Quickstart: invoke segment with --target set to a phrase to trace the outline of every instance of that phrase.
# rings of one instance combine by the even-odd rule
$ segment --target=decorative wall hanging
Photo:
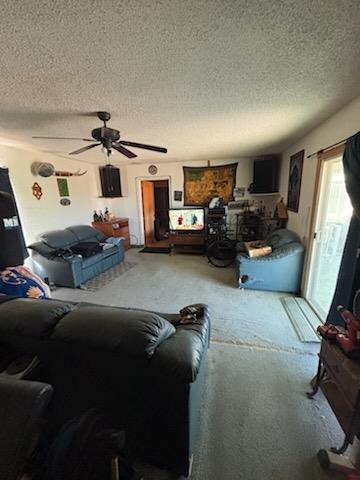
[[[208,167],[183,167],[184,173],[184,205],[195,206],[199,205],[206,206],[213,197],[221,197],[225,204],[233,200],[233,192],[236,182],[236,177],[237,163],[227,165]]]
[[[154,165],[150,165],[148,168],[148,172],[152,175],[156,175],[158,171],[158,168]]]
[[[304,149],[295,154],[290,157],[289,179],[288,188],[288,194],[287,207],[289,211],[298,212],[300,195],[302,174],[304,154]]]
[[[57,181],[58,188],[60,197],[68,197],[69,195],[69,193],[68,182],[66,178],[58,178]]]
[[[37,200],[40,200],[43,194],[41,186],[36,182],[35,182],[32,187],[32,190],[33,194]]]
[[[182,201],[182,191],[174,191],[174,201]]]
[[[56,170],[54,166],[50,163],[44,162],[33,162],[31,166],[31,172],[36,176],[38,175],[42,177],[47,177],[54,176],[58,177],[81,176],[85,175],[88,171],[83,171],[77,170],[76,172],[62,171]]]
[[[61,198],[60,200],[60,204],[63,206],[67,206],[71,205],[71,200],[68,198]]]

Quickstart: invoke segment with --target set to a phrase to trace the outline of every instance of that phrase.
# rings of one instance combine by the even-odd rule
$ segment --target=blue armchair
[[[245,253],[240,253],[237,257],[237,267],[239,286],[241,288],[298,293],[300,289],[304,258],[304,248],[298,236],[292,231],[285,229],[281,229],[271,233],[266,239],[266,243],[272,247],[272,253],[264,257],[256,258],[251,258]]]

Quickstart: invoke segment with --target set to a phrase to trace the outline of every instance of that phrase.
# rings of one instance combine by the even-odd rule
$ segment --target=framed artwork
[[[67,197],[69,196],[69,192],[68,183],[67,179],[62,178],[58,178],[57,181],[59,193],[60,197]]]
[[[289,179],[288,188],[288,195],[287,206],[288,210],[298,213],[299,205],[301,187],[301,183],[303,166],[304,154],[304,149],[295,154],[290,157]]]
[[[179,191],[175,190],[174,193],[174,201],[182,201],[182,191]]]
[[[236,173],[238,162],[232,164],[209,167],[183,167],[184,175],[184,205],[189,206],[207,206],[212,198],[217,197],[222,198],[225,204],[233,200],[233,196],[236,180]]]

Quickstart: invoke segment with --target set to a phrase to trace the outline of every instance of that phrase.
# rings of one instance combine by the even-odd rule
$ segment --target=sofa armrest
[[[54,282],[55,285],[75,288],[82,283],[82,269],[83,259],[75,255],[67,258],[55,257],[51,259],[45,257],[33,251],[31,258],[33,271],[42,278],[48,277],[50,281]]]
[[[0,435],[0,479],[16,480],[22,474],[26,461],[31,454],[34,447],[38,435],[41,418],[52,396],[52,387],[46,384],[21,380],[16,380],[5,378],[0,378],[0,402],[1,406],[0,413],[1,430]]]
[[[194,382],[200,369],[202,359],[209,345],[210,339],[210,318],[208,306],[202,305],[204,308],[204,314],[198,323],[182,325],[177,326],[175,335],[166,340],[158,346],[151,360],[150,367],[152,371],[156,371],[162,374],[179,378],[184,381],[190,383]],[[175,321],[180,316],[176,315],[159,314],[170,321]]]

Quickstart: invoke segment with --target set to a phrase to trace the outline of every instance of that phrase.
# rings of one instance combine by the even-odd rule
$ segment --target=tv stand
[[[170,231],[169,239],[171,248],[175,251],[177,250],[186,253],[204,253],[205,249],[206,236],[205,229],[200,231]]]

